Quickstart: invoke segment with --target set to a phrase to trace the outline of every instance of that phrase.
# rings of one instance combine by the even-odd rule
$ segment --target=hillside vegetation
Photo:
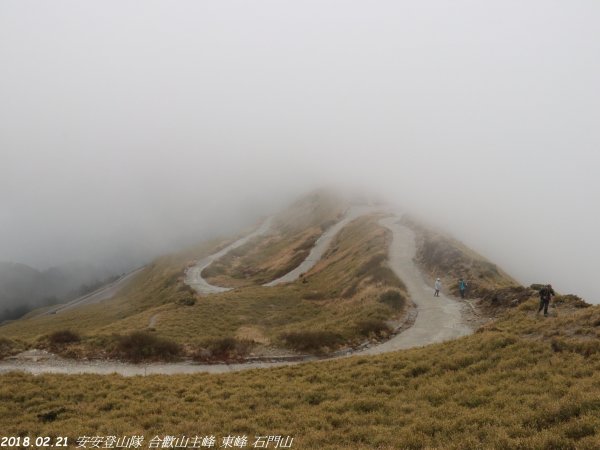
[[[299,265],[307,256],[317,240],[326,229],[341,219],[348,203],[329,191],[319,190],[297,201],[284,211],[273,218],[271,230],[267,235],[257,237],[230,252],[203,270],[202,276],[215,286],[235,287],[265,284],[286,274]]]
[[[474,335],[447,343],[372,357],[357,357],[264,370],[255,370],[225,375],[161,376],[125,378],[118,376],[76,376],[8,374],[0,377],[0,414],[5,435],[69,435],[72,440],[81,435],[145,435],[147,440],[155,436],[213,434],[218,438],[229,435],[291,435],[296,449],[509,449],[598,449],[600,442],[600,306],[581,308],[568,297],[555,308],[549,318],[535,316],[536,300],[526,301]]]
[[[160,258],[145,269],[113,299],[98,304],[79,307],[58,314],[33,317],[0,328],[0,336],[12,343],[10,348],[39,347],[70,357],[109,357],[131,360],[171,360],[175,358],[193,358],[204,361],[232,360],[248,356],[269,356],[273,354],[325,354],[338,349],[388,337],[409,306],[405,287],[387,266],[387,251],[391,238],[390,231],[377,224],[378,215],[356,219],[340,231],[321,261],[298,281],[274,287],[250,285],[224,293],[200,297],[182,281],[185,268],[192,260],[214,252],[225,244],[214,242],[181,254]],[[314,217],[302,215],[304,224],[322,222],[324,211],[335,211],[329,202],[312,196],[289,210],[298,215],[308,203],[314,210]]]
[[[404,286],[386,265],[385,257],[390,238],[389,232],[376,224],[377,217],[365,217],[352,222],[339,233],[330,250],[318,264],[301,279],[293,283],[272,287],[253,286],[201,298],[193,307],[185,308],[172,307],[157,323],[156,331],[182,342],[187,342],[201,346],[206,339],[219,339],[227,337],[249,340],[255,345],[283,347],[304,352],[328,352],[341,346],[358,344],[373,335],[383,337],[389,333],[391,327],[386,322],[404,315],[406,294]],[[384,300],[387,292],[395,293],[396,303]],[[126,326],[135,326],[130,321]]]

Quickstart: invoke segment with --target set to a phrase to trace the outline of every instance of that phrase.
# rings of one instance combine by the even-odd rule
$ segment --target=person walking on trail
[[[439,297],[439,295],[441,288],[441,283],[440,278],[437,278],[434,285],[435,289],[434,295],[435,297]]]
[[[459,289],[462,300],[463,299],[465,298],[465,294],[467,287],[467,283],[462,279],[464,278],[460,278],[459,283]]]
[[[539,292],[540,298],[540,305],[538,310],[536,314],[538,314],[543,308],[544,312],[544,316],[548,317],[548,308],[551,298],[555,293],[550,283],[542,288]]]

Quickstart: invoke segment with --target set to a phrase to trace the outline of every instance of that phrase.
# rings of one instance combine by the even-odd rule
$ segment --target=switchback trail
[[[399,223],[398,217],[389,217],[379,222],[392,231],[393,238],[389,251],[389,266],[405,283],[412,301],[416,306],[417,315],[412,326],[389,340],[366,349],[345,354],[337,357],[378,354],[441,342],[470,334],[472,330],[464,321],[463,310],[467,306],[442,294],[438,297],[433,297],[433,288],[426,284],[422,275],[413,260],[416,250],[415,234],[407,227]],[[170,363],[134,364],[107,361],[79,361],[67,360],[42,351],[32,350],[0,362],[0,373],[15,370],[20,370],[36,374],[43,373],[60,373],[69,374],[86,373],[105,374],[116,373],[127,376],[157,374],[180,374],[204,372],[213,373],[221,373],[294,364],[321,359],[311,357],[298,361],[255,362],[248,363],[205,365],[188,362]]]
[[[223,287],[212,285],[205,280],[201,274],[204,269],[234,249],[243,245],[255,237],[266,234],[270,229],[272,218],[268,218],[263,222],[259,228],[252,233],[234,242],[213,255],[210,255],[200,260],[186,271],[185,283],[192,287],[200,294],[208,294],[224,292],[231,290],[231,288]]]
[[[280,284],[294,281],[309,270],[320,260],[322,256],[329,247],[332,241],[339,231],[353,220],[363,215],[373,212],[375,208],[367,206],[351,206],[346,212],[341,220],[326,230],[316,241],[309,254],[300,265],[281,277],[263,285],[269,287]],[[252,238],[266,234],[270,231],[271,219],[270,217],[254,232],[249,235],[234,242],[217,253],[206,257],[201,260],[195,265],[187,270],[185,279],[185,283],[191,286],[200,294],[208,294],[225,292],[231,290],[230,288],[213,285],[202,277],[202,271],[214,262],[224,256],[232,250],[241,246],[248,242]]]
[[[339,231],[355,219],[363,215],[374,212],[375,208],[367,206],[352,206],[347,211],[341,220],[329,228],[318,238],[309,254],[299,266],[281,277],[263,285],[266,286],[274,286],[280,284],[297,280],[301,274],[305,273],[318,263]]]

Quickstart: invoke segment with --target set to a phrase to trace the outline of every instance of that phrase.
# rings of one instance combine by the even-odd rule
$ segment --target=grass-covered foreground
[[[471,336],[447,343],[374,357],[362,357],[221,375],[161,376],[126,378],[119,376],[75,376],[8,374],[0,377],[0,425],[4,435],[67,435],[73,439],[85,435],[144,435],[148,440],[157,435],[289,435],[294,437],[293,448],[304,449],[368,448],[413,449],[429,448],[450,449],[600,449],[600,307],[574,308],[567,303],[553,310],[558,315],[545,319],[534,315],[535,301],[529,301],[514,309],[503,318]]]

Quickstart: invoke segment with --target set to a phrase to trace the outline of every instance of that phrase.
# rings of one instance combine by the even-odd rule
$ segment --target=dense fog
[[[101,2],[2,0],[0,10],[0,261],[18,262],[42,271],[74,261],[94,265],[105,276],[121,273],[158,255],[207,238],[238,232],[302,194],[322,185],[342,185],[374,192],[453,235],[505,269],[522,283],[551,282],[558,291],[575,293],[600,304],[596,258],[599,250],[600,145],[600,3],[593,1],[326,1],[105,1]]]

